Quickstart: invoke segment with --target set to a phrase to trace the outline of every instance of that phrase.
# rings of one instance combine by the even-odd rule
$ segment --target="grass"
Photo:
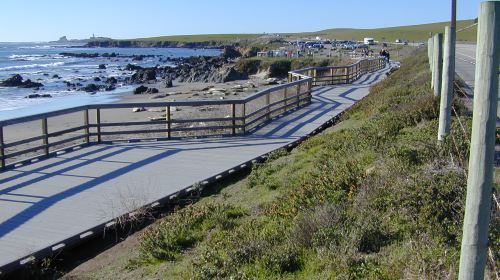
[[[441,23],[436,23],[417,25],[370,29],[351,29],[347,28],[331,29],[316,32],[304,33],[297,33],[287,34],[288,36],[295,37],[314,37],[319,36],[327,38],[363,40],[364,37],[372,37],[379,41],[386,41],[393,42],[397,39],[426,42],[430,32],[434,33],[444,33],[445,26],[450,24],[449,22],[439,22]],[[460,41],[476,42],[477,26],[457,33],[457,40]],[[474,24],[474,20],[462,20],[457,22],[457,30]]]
[[[471,118],[453,116],[452,135],[439,146],[436,140],[438,121],[438,102],[429,90],[429,72],[424,52],[404,59],[401,70],[371,89],[371,94],[356,105],[345,114],[340,125],[306,141],[293,151],[279,150],[273,153],[267,162],[255,165],[248,176],[223,188],[193,205],[179,210],[160,221],[141,235],[137,254],[131,257],[126,265],[107,266],[106,272],[93,274],[93,278],[134,279],[150,278],[181,279],[418,279],[457,278],[464,204]],[[490,239],[493,252],[500,252],[500,216],[496,213],[492,216]],[[466,110],[457,99],[453,104],[459,113]]]
[[[426,42],[430,32],[435,33],[444,33],[444,28],[449,22],[436,23],[406,26],[369,29],[357,29],[345,28],[329,29],[316,32],[294,33],[279,34],[290,39],[297,38],[310,38],[318,36],[331,39],[350,40],[350,39],[361,40],[365,37],[372,37],[376,40],[393,42],[397,39],[402,39],[412,41],[419,41]],[[183,35],[163,36],[144,38],[130,39],[121,41],[135,41],[152,43],[165,42],[178,42],[185,43],[208,42],[216,41],[217,42],[239,42],[245,45],[261,44],[258,39],[267,37],[262,34],[200,34],[198,35]],[[476,42],[477,25],[457,34],[457,41]],[[475,20],[462,20],[457,22],[457,30],[467,27],[473,24]],[[250,42],[255,39],[257,42]]]

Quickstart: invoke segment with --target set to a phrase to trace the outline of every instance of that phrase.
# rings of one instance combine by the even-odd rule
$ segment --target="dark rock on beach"
[[[96,92],[100,90],[100,87],[98,85],[94,84],[89,84],[86,86],[81,88],[80,91],[91,92]]]
[[[98,69],[106,69],[106,65],[104,64],[99,64]]]
[[[41,98],[49,98],[53,97],[49,94],[31,94],[24,97],[28,99]]]
[[[148,87],[142,86],[142,85],[138,87],[134,90],[134,94],[141,94],[145,93],[148,89]]]
[[[114,84],[118,83],[118,80],[114,77],[109,77],[108,79],[107,77],[106,83],[109,84]]]
[[[140,66],[132,64],[127,64],[125,68],[123,69],[129,71],[134,71],[140,70],[144,69]]]
[[[1,82],[0,81],[0,86],[7,87],[29,88],[39,88],[44,86],[43,84],[36,82],[34,82],[29,79],[23,81],[22,75],[17,74],[7,79]]]

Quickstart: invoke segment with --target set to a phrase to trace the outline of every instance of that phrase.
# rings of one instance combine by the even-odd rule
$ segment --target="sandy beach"
[[[246,80],[235,81],[226,83],[179,83],[175,80],[173,88],[163,88],[160,81],[143,85],[152,88],[158,88],[158,94],[135,94],[128,92],[121,94],[115,103],[153,103],[175,101],[238,99],[254,94],[261,90],[272,86],[267,83],[264,77],[255,75]],[[165,117],[165,108],[154,107],[134,108],[101,110],[101,123],[142,122],[152,120],[160,120]],[[223,106],[171,107],[171,120],[197,118],[226,118],[230,116],[230,105]],[[38,120],[26,123],[4,127],[4,140],[6,144],[42,135],[42,121]],[[52,133],[84,125],[84,112],[78,112],[54,117],[48,119],[48,132]],[[166,125],[156,124],[130,127],[104,127],[101,131],[121,131],[135,129],[164,129]],[[121,140],[125,137],[136,138],[144,138],[165,137],[164,133],[152,133],[148,135],[123,135],[103,136],[103,140]],[[43,144],[41,140],[5,149],[7,154]],[[49,139],[51,143],[84,134],[84,130],[80,130]],[[10,163],[31,157],[43,151],[38,151],[6,160]],[[54,150],[83,143],[83,139],[67,143],[53,149]],[[89,113],[89,122],[92,124],[96,122],[96,112],[92,109]],[[237,116],[242,114],[241,108],[236,108]],[[228,125],[230,122],[222,122],[219,124]],[[96,128],[91,128],[90,132],[95,132]],[[187,124],[178,124],[177,126],[183,125]]]

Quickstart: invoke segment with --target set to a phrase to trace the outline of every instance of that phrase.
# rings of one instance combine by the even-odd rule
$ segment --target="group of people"
[[[381,58],[382,57],[384,57],[388,63],[390,59],[390,54],[386,49],[382,49],[379,54]]]

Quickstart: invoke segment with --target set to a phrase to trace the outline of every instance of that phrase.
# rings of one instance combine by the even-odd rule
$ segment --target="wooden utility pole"
[[[486,261],[486,255],[488,244],[488,228],[490,219],[492,192],[493,168],[495,149],[495,137],[498,97],[498,75],[500,44],[500,1],[481,2],[477,39],[476,65],[472,133],[469,162],[466,204],[461,249],[459,279],[484,279],[484,273]]]
[[[450,132],[451,120],[451,109],[454,92],[453,86],[455,73],[455,62],[456,40],[456,0],[452,0],[451,22],[450,27],[446,27],[445,32],[445,38],[443,62],[443,68],[441,92],[440,113],[438,135],[438,141],[442,141]]]
[[[442,33],[439,33],[434,35],[433,48],[433,80],[434,96],[439,98],[440,94],[442,78],[442,40]]]

